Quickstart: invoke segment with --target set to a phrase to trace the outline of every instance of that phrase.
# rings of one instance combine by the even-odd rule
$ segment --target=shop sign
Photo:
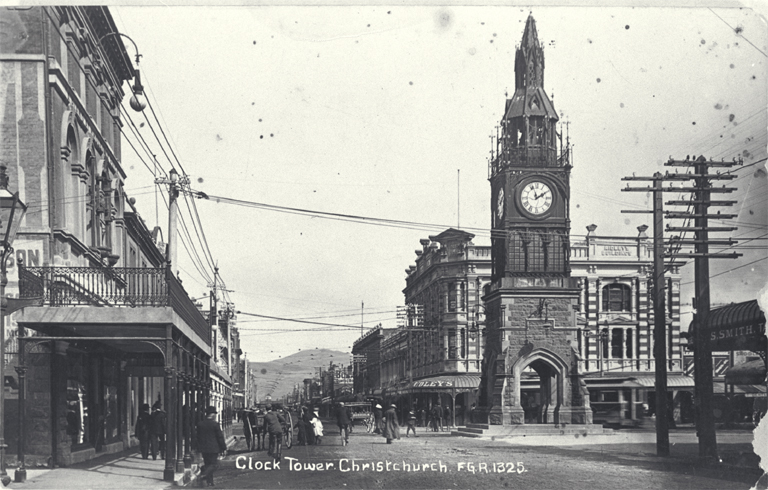
[[[633,254],[633,250],[630,246],[620,245],[597,245],[598,255],[604,257],[631,257]]]
[[[427,387],[453,387],[453,381],[416,381],[412,384],[414,388]]]
[[[765,334],[765,324],[753,324],[734,327],[724,326],[714,328],[710,330],[710,338],[711,346],[713,351],[722,350],[731,350],[742,349],[748,346],[757,345]]]

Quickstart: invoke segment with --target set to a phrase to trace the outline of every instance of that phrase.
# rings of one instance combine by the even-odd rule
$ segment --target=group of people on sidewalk
[[[202,457],[203,463],[198,480],[200,486],[213,486],[214,482],[213,476],[218,464],[219,457],[226,455],[227,448],[225,439],[216,417],[217,411],[215,407],[209,405],[205,412],[205,418],[196,425],[196,446]],[[164,460],[166,453],[166,442],[165,438],[167,417],[162,408],[161,401],[156,401],[150,414],[149,404],[142,404],[135,425],[135,434],[139,441],[141,455],[143,459],[148,459],[150,452],[154,461],[158,455]]]
[[[148,459],[150,452],[154,461],[159,454],[161,459],[165,459],[166,414],[162,409],[162,405],[160,401],[156,401],[152,408],[151,414],[149,404],[142,404],[135,425],[135,436],[139,441],[140,451],[143,459]]]

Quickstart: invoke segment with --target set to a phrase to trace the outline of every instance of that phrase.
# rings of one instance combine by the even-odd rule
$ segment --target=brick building
[[[121,143],[123,84],[135,77],[135,68],[107,7],[10,7],[0,10],[4,36],[0,37],[0,89],[4,96],[0,124],[0,163],[7,168],[10,184],[30,207],[14,244],[18,261],[9,260],[9,293],[41,302],[42,306],[27,307],[13,315],[7,325],[10,339],[5,352],[12,368],[5,371],[12,389],[6,400],[6,434],[17,428],[21,442],[9,450],[30,462],[66,465],[136,445],[133,425],[141,405],[160,401],[167,413],[168,452],[163,477],[171,481],[191,459],[191,425],[210,398],[209,362],[211,330],[171,271],[158,244],[158,232],[150,233],[123,187],[127,177],[121,165]]]

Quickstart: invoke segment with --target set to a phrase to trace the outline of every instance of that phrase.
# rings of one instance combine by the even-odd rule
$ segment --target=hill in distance
[[[293,392],[294,385],[298,384],[300,389],[303,389],[303,379],[317,377],[321,366],[326,371],[332,362],[336,365],[348,366],[351,361],[351,353],[333,350],[316,348],[309,350],[301,350],[286,357],[266,362],[249,362],[249,366],[254,374],[255,382],[258,386],[258,395],[261,402],[269,395],[276,401],[286,394]]]

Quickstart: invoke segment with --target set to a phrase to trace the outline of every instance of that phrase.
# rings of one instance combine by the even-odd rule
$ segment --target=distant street
[[[742,472],[707,471],[676,460],[662,462],[651,453],[628,455],[624,445],[585,445],[578,447],[522,447],[499,441],[453,437],[446,433],[433,433],[419,427],[417,438],[405,438],[388,445],[381,436],[365,433],[359,429],[352,433],[349,446],[343,447],[330,421],[326,425],[326,435],[319,446],[295,446],[289,450],[284,450],[279,469],[275,469],[265,452],[244,452],[244,442],[238,441],[222,464],[216,476],[216,488],[522,488],[629,489],[667,488],[674,489],[743,489],[752,487],[756,478]],[[739,449],[750,450],[747,443],[735,445]],[[750,440],[747,434],[739,440]]]

